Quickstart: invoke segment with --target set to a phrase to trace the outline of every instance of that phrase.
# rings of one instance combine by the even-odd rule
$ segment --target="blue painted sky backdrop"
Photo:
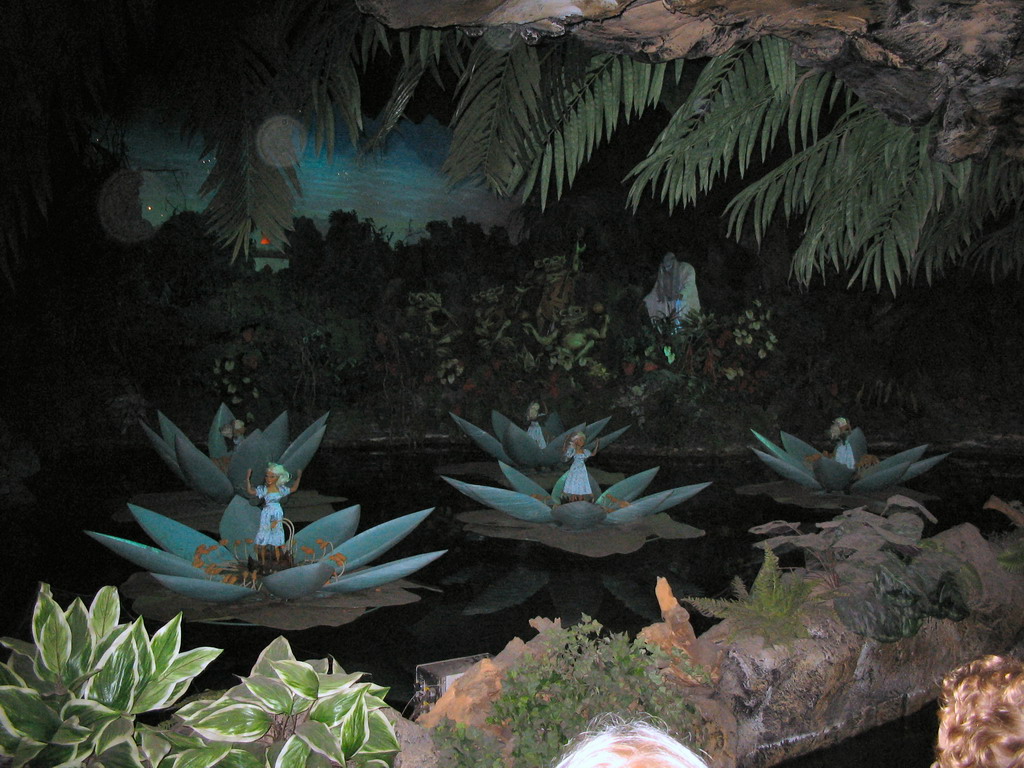
[[[422,236],[427,222],[462,216],[487,228],[507,225],[516,204],[498,200],[480,185],[464,183],[452,187],[440,170],[451,140],[450,130],[430,117],[417,124],[404,120],[389,139],[385,151],[381,155],[358,157],[346,135],[339,135],[332,159],[315,154],[312,140],[299,152],[298,172],[303,194],[296,204],[295,215],[308,217],[324,230],[330,213],[337,210],[354,211],[362,218],[372,218],[376,226],[389,232],[395,241],[413,241]],[[141,192],[143,216],[156,227],[178,211],[202,211],[208,202],[197,194],[213,163],[212,157],[200,159],[201,141],[186,142],[178,126],[161,121],[153,112],[132,123],[124,137],[131,167],[144,173],[144,183]]]

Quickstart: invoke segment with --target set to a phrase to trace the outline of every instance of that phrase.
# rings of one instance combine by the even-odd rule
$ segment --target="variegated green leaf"
[[[32,620],[32,636],[39,653],[36,657],[37,672],[43,679],[54,680],[62,678],[66,663],[71,653],[71,628],[63,611],[53,599],[48,585],[43,584],[40,589],[35,605]]]
[[[190,680],[199,674],[215,659],[222,653],[222,649],[207,647],[199,647],[177,655],[168,667],[163,676],[172,680]]]
[[[214,740],[224,740],[244,742],[254,741],[265,734],[273,722],[271,715],[256,706],[234,703],[222,700],[207,709],[197,718],[185,717],[184,710],[178,711],[187,724],[203,737]]]
[[[210,768],[218,764],[232,749],[231,744],[226,742],[215,742],[200,748],[186,750],[175,757],[172,768]]]
[[[334,728],[342,722],[358,701],[364,698],[366,694],[365,685],[350,686],[318,699],[313,705],[309,712],[310,719],[315,720],[330,728]]]
[[[136,727],[136,742],[139,748],[140,754],[147,763],[152,766],[158,766],[163,759],[171,752],[172,746],[170,742],[164,735],[164,729],[146,728]]]
[[[133,707],[135,714],[170,706],[183,694],[194,678],[222,653],[221,649],[206,647],[200,647],[175,656],[166,667],[152,675],[142,688]]]
[[[365,697],[359,696],[345,714],[340,725],[341,730],[340,739],[346,760],[350,759],[363,747],[370,735]]]
[[[134,736],[134,718],[122,716],[115,719],[110,720],[95,732],[94,740],[95,750],[97,754],[107,751],[126,741],[132,740]]]
[[[110,633],[120,620],[120,601],[115,587],[105,586],[98,591],[89,608],[90,624],[96,642]]]
[[[70,746],[83,744],[93,739],[94,733],[93,729],[82,725],[74,718],[63,720],[61,725],[49,740],[49,743],[64,746]]]
[[[381,766],[391,766],[395,757],[400,750],[398,738],[393,724],[385,714],[383,709],[372,709],[369,713],[368,721],[369,727],[369,735],[357,757],[359,764],[367,766],[374,765],[374,760],[379,760]]]
[[[268,752],[268,762],[271,768],[306,768],[306,764],[311,752],[310,747],[296,735],[290,735],[271,756]]]
[[[336,734],[324,724],[314,719],[310,719],[300,725],[296,730],[295,735],[309,746],[311,750],[324,756],[338,764],[345,765],[346,759],[341,744]]]
[[[321,698],[352,688],[366,673],[360,672],[347,673],[342,671],[331,673],[321,673],[319,680],[319,689]]]
[[[76,698],[68,701],[62,708],[60,714],[65,720],[74,720],[80,724],[94,731],[100,731],[109,723],[119,719],[122,714],[98,702],[88,699]]]
[[[136,744],[131,740],[120,742],[115,746],[105,751],[91,764],[105,768],[150,768],[143,764],[141,755]]]
[[[293,692],[285,683],[278,679],[261,675],[253,675],[243,679],[243,684],[266,711],[276,714],[289,714],[293,703]]]
[[[0,664],[0,685],[7,686],[22,687],[26,687],[26,681],[19,675],[7,664]]]
[[[309,663],[292,660],[271,661],[275,675],[295,694],[304,698],[314,700],[319,696],[319,682],[317,673]]]
[[[180,612],[152,635],[151,646],[155,668],[158,675],[162,674],[176,657],[180,649],[180,642],[181,638],[180,625],[182,616]]]
[[[37,692],[28,688],[18,688],[11,686],[0,686],[0,729],[12,735],[41,743],[47,743],[61,725],[62,720],[56,712],[44,702]]]
[[[71,632],[71,648],[65,671],[65,679],[71,688],[77,680],[91,668],[92,656],[94,649],[94,639],[90,624],[89,612],[80,598],[76,598],[69,607],[66,614]]]
[[[82,696],[95,700],[119,712],[130,712],[134,703],[137,691],[141,684],[140,676],[143,672],[137,667],[140,645],[140,633],[148,656],[150,673],[152,668],[152,657],[150,653],[142,619],[138,618],[126,631],[120,632],[111,644],[105,648],[96,661],[98,672],[87,680],[82,689]]]
[[[278,636],[261,651],[252,669],[252,673],[267,676],[276,676],[272,662],[286,660],[295,660],[294,654],[287,639],[282,636]]]

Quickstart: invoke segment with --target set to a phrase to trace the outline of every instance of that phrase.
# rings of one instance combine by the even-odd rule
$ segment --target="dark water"
[[[533,637],[528,621],[536,616],[569,618],[584,612],[614,631],[634,632],[660,618],[652,589],[658,576],[668,577],[677,594],[724,595],[733,574],[749,583],[762,561],[748,528],[773,519],[814,520],[832,516],[735,493],[736,486],[775,479],[754,457],[650,460],[610,449],[593,463],[599,468],[628,474],[661,464],[650,491],[711,480],[713,485],[671,512],[673,517],[707,531],[701,539],[650,542],[637,553],[591,559],[528,542],[490,539],[463,531],[454,514],[476,505],[438,478],[438,468],[481,458],[472,447],[430,451],[321,450],[303,477],[305,487],[343,496],[363,507],[360,529],[430,506],[436,512],[379,562],[443,548],[450,552],[411,578],[442,591],[422,591],[419,603],[376,610],[345,626],[286,633],[299,659],[333,655],[346,670],[367,672],[375,682],[391,687],[390,703],[402,710],[413,696],[416,665],[481,653],[498,653],[513,636]],[[179,489],[175,480],[152,452],[144,448],[103,453],[69,453],[49,462],[30,482],[39,504],[21,513],[11,528],[2,634],[28,638],[30,613],[38,580],[50,583],[61,605],[78,595],[89,596],[104,584],[121,584],[135,569],[80,532],[91,529],[144,541],[136,526],[112,520],[128,499],[138,493]],[[1024,497],[1024,471],[1017,456],[952,456],[912,485],[942,498],[926,505],[941,521],[925,534],[968,520],[987,532],[1007,530],[1010,524],[981,506],[992,493],[1008,500]],[[931,763],[935,716],[933,707],[922,712],[788,764],[792,768],[874,765],[926,768]],[[199,684],[212,686],[232,683],[231,675],[248,673],[258,651],[281,632],[264,628],[186,624],[185,646],[212,645],[226,650]],[[695,616],[698,632],[710,622]]]

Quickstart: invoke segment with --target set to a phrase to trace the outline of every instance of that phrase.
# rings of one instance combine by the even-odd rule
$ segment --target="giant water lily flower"
[[[662,512],[687,500],[708,486],[710,481],[671,489],[639,498],[658,472],[656,467],[623,479],[602,492],[591,477],[591,483],[594,493],[594,501],[581,501],[561,502],[561,495],[567,473],[560,478],[550,493],[525,475],[504,463],[499,462],[500,469],[514,490],[472,484],[446,477],[442,478],[465,495],[490,507],[527,522],[559,525],[573,530],[584,530],[603,525],[623,525]]]
[[[559,477],[550,493],[525,475],[504,463],[498,465],[512,490],[472,484],[444,477],[447,482],[464,494],[490,508],[461,512],[458,517],[469,531],[486,536],[539,542],[549,546],[589,557],[602,557],[613,554],[625,554],[636,551],[654,539],[683,539],[701,537],[704,531],[673,519],[664,511],[690,498],[711,483],[703,483],[675,488],[639,498],[659,470],[653,468],[614,483],[603,492],[591,474],[590,479],[595,501],[578,501],[562,503],[561,495],[566,476]]]
[[[267,464],[271,462],[282,464],[294,476],[298,470],[304,469],[319,448],[326,429],[327,413],[320,417],[289,444],[288,439],[289,428],[287,412],[282,412],[265,430],[252,430],[235,446],[229,446],[222,431],[236,419],[223,403],[215,415],[208,434],[208,453],[201,451],[163,413],[158,411],[159,434],[140,421],[143,430],[162,459],[184,483],[207,498],[224,505],[245,489],[247,472],[251,470],[256,477],[262,477]]]
[[[493,458],[509,466],[528,471],[553,468],[561,463],[565,442],[576,430],[586,433],[587,447],[592,449],[596,441],[600,436],[600,446],[604,448],[624,433],[628,426],[601,437],[600,434],[610,420],[610,416],[590,424],[580,424],[566,430],[557,413],[551,413],[541,426],[547,444],[543,448],[522,428],[500,413],[492,409],[491,416],[493,434],[451,413],[451,417],[464,433]]]
[[[844,440],[852,451],[852,460],[848,464],[822,454],[810,444],[786,432],[781,432],[781,447],[752,429],[753,434],[768,452],[753,448],[754,453],[773,470],[787,480],[814,494],[831,496],[842,495],[857,497],[855,507],[865,497],[887,492],[896,486],[925,472],[944,459],[948,453],[922,459],[929,445],[922,445],[906,450],[880,461],[868,456],[866,437],[860,428],[854,428]],[[794,497],[785,500],[800,502]],[[804,506],[816,506],[811,502]]]
[[[361,510],[357,504],[315,521],[293,534],[288,544],[295,566],[264,575],[249,570],[255,557],[253,542],[259,527],[260,511],[241,497],[234,497],[222,514],[219,541],[161,514],[130,504],[131,514],[160,548],[89,530],[87,534],[122,557],[147,570],[162,585],[176,593],[208,602],[230,603],[254,597],[257,593],[283,600],[339,594],[371,589],[408,576],[444,554],[444,550],[413,556],[377,566],[367,566],[413,531],[433,510],[429,508],[380,524],[355,536]]]

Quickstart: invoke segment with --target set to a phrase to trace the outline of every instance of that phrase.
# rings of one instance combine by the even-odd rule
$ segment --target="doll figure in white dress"
[[[597,454],[598,445],[596,441],[592,451],[586,448],[586,436],[584,432],[578,430],[567,439],[563,454],[563,460],[572,462],[562,489],[562,500],[566,502],[585,501],[593,501],[593,492],[586,466],[586,460]]]
[[[526,413],[526,419],[528,423],[527,435],[535,441],[540,449],[544,449],[547,444],[540,424],[538,419],[543,415],[542,407],[538,402],[534,401],[528,407]]]
[[[302,471],[297,472],[293,483],[289,486],[290,474],[282,464],[269,463],[265,472],[264,484],[253,488],[251,481],[251,469],[246,474],[246,490],[249,495],[259,499],[262,503],[259,528],[253,541],[258,563],[265,565],[275,564],[286,567],[289,554],[285,546],[284,515],[281,501],[299,488]]]

